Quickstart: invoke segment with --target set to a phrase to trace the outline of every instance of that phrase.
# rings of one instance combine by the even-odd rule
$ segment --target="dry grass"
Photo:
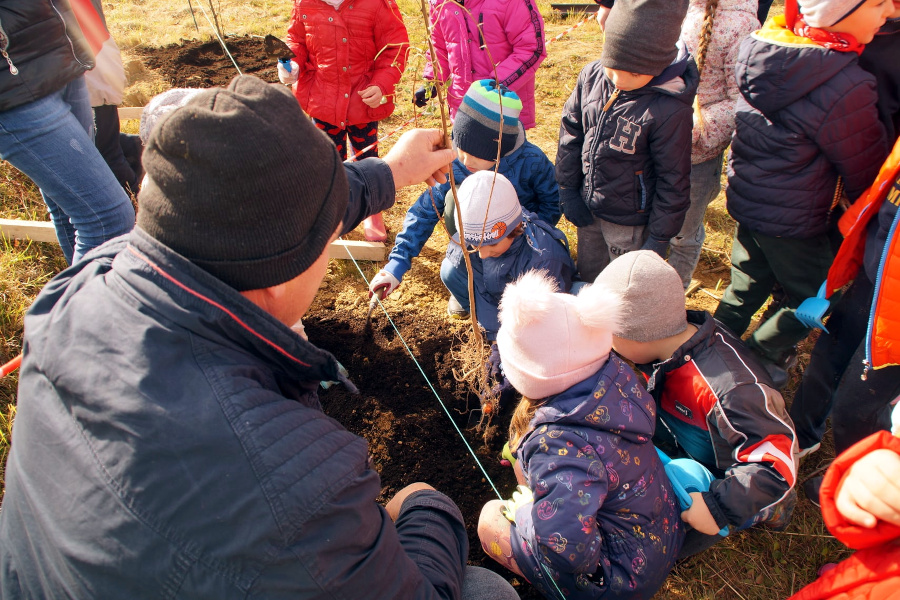
[[[824,529],[819,512],[802,498],[787,532],[754,530],[730,537],[711,550],[678,566],[657,597],[677,599],[735,598],[746,600],[784,598],[814,578],[819,565],[841,559],[847,553]],[[125,51],[131,84],[126,105],[141,105],[165,85],[127,51],[135,46],[154,47],[178,42],[184,38],[212,38],[212,30],[199,7],[204,0],[193,0],[199,31],[195,28],[186,0],[133,0],[104,3],[111,31]],[[0,239],[0,361],[9,360],[21,350],[22,316],[41,287],[65,265],[58,247],[47,244],[14,244]],[[530,140],[540,146],[552,160],[555,156],[560,111],[573,86],[581,66],[599,56],[602,36],[595,22],[590,22],[548,47],[548,57],[537,75],[537,128],[528,133]],[[291,4],[286,0],[213,0],[225,34],[285,34]],[[710,292],[719,296],[728,282],[730,245],[734,224],[727,214],[722,193],[708,210],[708,238],[697,272]],[[5,163],[0,163],[0,218],[46,219],[46,210],[34,186]],[[409,66],[397,94],[408,98],[421,79],[424,27],[417,1],[400,1],[414,46]],[[437,273],[446,243],[443,233],[434,235],[404,281],[404,286],[440,286]],[[15,406],[15,375],[0,380],[0,465],[4,464]],[[342,287],[342,280],[359,289],[360,278],[353,265],[332,262],[326,293]],[[398,195],[397,207],[385,215],[392,233],[399,230],[405,210],[420,191],[408,188]],[[576,24],[577,18],[561,20],[553,16],[548,1],[537,2],[546,19],[549,38]],[[381,126],[384,135],[414,116],[411,104],[399,101],[397,112]],[[697,293],[688,301],[691,308],[714,309],[716,301],[705,294]],[[812,472],[830,458],[832,452],[826,448],[802,468],[803,475]],[[436,127],[440,122],[436,114],[427,110],[417,124]],[[574,242],[575,229],[563,221],[560,225]],[[362,265],[371,277],[377,265]],[[808,360],[808,344],[801,355],[801,364]],[[791,397],[796,377],[786,395]],[[391,145],[391,140],[382,146],[382,153]],[[137,124],[128,123],[132,132]]]

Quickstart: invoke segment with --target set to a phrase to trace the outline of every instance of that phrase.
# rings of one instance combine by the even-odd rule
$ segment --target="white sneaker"
[[[812,446],[808,448],[800,450],[797,456],[798,460],[803,458],[819,450],[821,446],[821,443],[817,443]]]

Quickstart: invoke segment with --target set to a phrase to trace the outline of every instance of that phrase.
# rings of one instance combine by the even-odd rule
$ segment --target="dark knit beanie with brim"
[[[604,67],[639,74],[657,76],[674,61],[678,52],[676,46],[690,0],[616,0],[606,22],[601,60]]]
[[[286,87],[270,85],[253,76],[238,76],[226,87],[204,91],[164,117],[151,132],[142,159],[148,178],[140,193],[137,226],[168,247],[238,291],[270,287],[289,281],[307,270],[322,254],[346,212],[350,192],[343,165],[332,142],[314,126]]]

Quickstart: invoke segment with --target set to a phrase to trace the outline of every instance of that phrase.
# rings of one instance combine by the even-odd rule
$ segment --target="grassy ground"
[[[825,530],[818,511],[802,498],[790,527],[786,532],[752,531],[730,537],[715,548],[678,566],[657,597],[687,599],[715,598],[770,599],[786,597],[814,578],[822,563],[838,560],[847,553]],[[126,66],[131,82],[125,104],[141,105],[166,86],[128,50],[137,46],[156,47],[198,37],[212,38],[212,28],[205,17],[212,17],[207,0],[194,0],[197,29],[186,0],[130,0],[104,3],[111,31],[125,52]],[[44,284],[65,265],[59,248],[50,244],[14,243],[0,239],[0,364],[20,353],[24,312]],[[595,22],[590,22],[548,46],[548,57],[538,72],[536,97],[538,126],[528,137],[554,159],[561,107],[573,87],[580,67],[599,56],[602,36]],[[728,281],[731,238],[734,224],[725,210],[723,194],[711,204],[707,217],[708,236],[698,269],[705,291],[694,294],[688,304],[694,308],[712,309]],[[291,7],[287,0],[214,1],[223,33],[263,35],[269,33],[284,36]],[[35,187],[6,163],[0,162],[0,218],[46,219],[46,210]],[[408,98],[421,79],[425,47],[423,19],[415,0],[401,0],[413,47],[409,66],[397,93],[400,98]],[[0,467],[4,464],[15,409],[16,375],[0,379]],[[537,2],[547,22],[548,38],[561,33],[576,23],[577,18],[556,19],[547,1]],[[401,101],[395,114],[382,126],[382,132],[389,132],[413,116],[411,104]],[[804,477],[826,464],[831,454],[828,448],[802,466]],[[335,264],[330,271],[332,278],[358,278],[354,268]],[[398,231],[403,211],[395,209],[385,217],[393,232]],[[408,205],[419,191],[415,190],[400,193],[397,208]],[[435,113],[423,115],[418,123],[433,126],[440,122]],[[423,258],[415,268],[426,268],[436,272],[437,266]],[[574,242],[574,228],[564,221],[560,225]],[[797,383],[796,375],[785,395],[790,398]],[[801,365],[808,361],[808,344],[801,355]],[[124,125],[134,132],[135,122]],[[4,483],[0,469],[0,491]]]

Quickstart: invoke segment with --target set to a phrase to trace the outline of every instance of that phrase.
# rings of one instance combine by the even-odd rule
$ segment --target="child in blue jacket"
[[[516,466],[520,486],[510,502],[492,500],[483,508],[479,522],[479,536],[486,554],[527,579],[549,598],[651,598],[673,566],[684,536],[679,504],[651,440],[655,430],[656,404],[630,366],[609,351],[621,312],[618,295],[598,286],[585,286],[577,296],[558,293],[554,280],[533,270],[505,289],[501,304],[502,325],[497,338],[505,372],[512,386],[523,395],[510,424],[510,446],[518,459]]]
[[[495,168],[511,182],[522,206],[543,222],[555,227],[561,215],[558,190],[553,165],[541,149],[527,141],[518,117],[523,105],[517,95],[501,85],[498,89],[493,79],[475,81],[470,87],[457,113],[452,134],[458,157],[452,164],[456,184],[460,185],[472,173]],[[442,215],[452,216],[452,198],[449,181],[422,193],[409,209],[387,263],[370,283],[370,292],[382,291],[385,297],[396,289],[411,266],[411,260],[418,256]],[[452,317],[466,318],[468,302],[461,298],[462,305],[451,295],[448,311]],[[497,163],[498,137],[500,146],[500,159]],[[472,261],[479,261],[478,255],[472,255]],[[501,102],[503,124],[500,118]]]
[[[608,17],[601,60],[588,64],[579,75],[578,81],[563,110],[556,161],[556,174],[564,215],[577,229],[578,270],[582,280],[591,281],[617,256],[640,248],[653,250],[665,258],[671,238],[680,232],[690,200],[691,148],[693,117],[692,105],[699,81],[698,69],[683,44],[676,45],[688,5],[687,0],[617,0]]]
[[[460,229],[464,236],[466,247],[478,249],[471,253],[477,319],[490,342],[495,341],[499,327],[498,313],[500,301],[506,285],[530,270],[541,270],[554,281],[561,290],[567,292],[571,289],[575,268],[564,233],[544,221],[520,205],[513,185],[505,176],[491,171],[480,171],[467,178],[459,188],[459,201],[463,221]],[[469,306],[468,279],[458,232],[449,244],[446,256],[441,266],[441,278],[452,294],[467,311]],[[495,347],[492,359],[499,368]]]

